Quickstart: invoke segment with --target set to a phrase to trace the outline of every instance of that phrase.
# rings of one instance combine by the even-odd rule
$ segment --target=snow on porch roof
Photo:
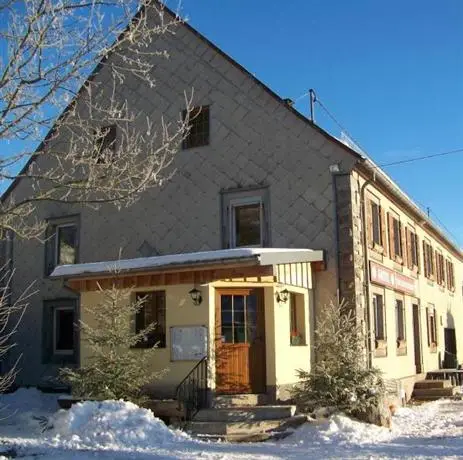
[[[57,266],[50,276],[54,278],[77,278],[85,276],[91,276],[116,272],[144,272],[152,270],[160,271],[164,269],[173,269],[188,266],[202,266],[214,264],[238,264],[246,262],[253,262],[257,265],[266,266],[288,263],[311,262],[324,261],[323,250],[272,248],[238,248],[232,249],[198,252],[121,260]]]

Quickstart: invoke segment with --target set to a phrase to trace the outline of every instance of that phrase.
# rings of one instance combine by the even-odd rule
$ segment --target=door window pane
[[[260,203],[253,204],[234,207],[235,219],[235,241],[237,247],[246,246],[256,246],[261,245],[261,207]]]
[[[254,293],[250,295],[221,295],[221,331],[222,341],[228,343],[251,343],[256,339],[257,323],[257,297]]]

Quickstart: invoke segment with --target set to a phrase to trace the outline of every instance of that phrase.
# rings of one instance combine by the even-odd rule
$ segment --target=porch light
[[[194,288],[189,291],[189,293],[190,295],[194,305],[198,306],[199,305],[202,303],[202,298],[201,291],[195,288]]]
[[[290,292],[286,289],[283,290],[277,293],[277,301],[280,303],[285,303],[288,301]]]

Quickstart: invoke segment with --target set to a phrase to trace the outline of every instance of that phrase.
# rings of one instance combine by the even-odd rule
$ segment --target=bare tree
[[[168,52],[159,44],[165,37],[175,33],[182,19],[168,11],[159,0],[0,0],[0,153],[0,187],[19,182],[26,185],[19,193],[14,187],[0,201],[0,234],[11,232],[22,238],[42,238],[46,223],[39,219],[38,206],[44,201],[96,207],[110,202],[117,208],[132,205],[146,190],[158,186],[172,174],[171,163],[188,130],[192,93],[186,88],[183,114],[168,117],[139,113],[131,104],[130,87],[139,86],[152,93],[156,88],[155,67],[159,59],[169,59]],[[14,345],[14,336],[25,310],[25,299],[31,295],[26,291],[17,301],[0,296],[0,360]],[[16,373],[15,366],[9,373],[0,377],[0,392],[10,385]],[[13,150],[11,144],[26,147]],[[10,272],[4,281],[12,282]],[[7,295],[9,288],[1,292]]]
[[[117,207],[130,205],[146,190],[160,185],[170,174],[170,166],[187,129],[192,97],[185,94],[185,113],[174,120],[151,119],[145,114],[139,114],[131,104],[127,83],[142,85],[149,91],[155,91],[156,82],[154,71],[157,59],[169,58],[168,52],[157,47],[159,37],[174,33],[181,19],[165,9],[162,3],[156,0],[0,0],[0,48],[6,52],[0,54],[0,147],[12,141],[37,142],[49,134],[34,153],[24,151],[0,158],[0,184],[22,179],[29,184],[28,193],[19,197],[13,192],[0,202],[0,228],[12,230],[21,237],[37,237],[43,232],[44,223],[33,217],[38,202],[47,201],[84,204],[97,207],[103,203],[112,203]],[[18,167],[27,160],[27,166],[18,174]]]
[[[10,285],[14,272],[9,269],[9,263],[0,268],[0,362],[1,364],[7,355],[16,345],[13,338],[17,331],[27,307],[29,300],[35,293],[33,289],[33,284],[23,291],[21,295],[13,301],[11,297]],[[0,393],[2,393],[10,387],[14,381],[18,371],[18,365],[20,357],[18,357],[15,363],[7,370],[2,370],[0,377]]]

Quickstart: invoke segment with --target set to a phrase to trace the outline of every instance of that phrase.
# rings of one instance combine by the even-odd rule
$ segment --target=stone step
[[[414,389],[412,396],[414,399],[423,400],[430,400],[437,399],[454,396],[457,392],[457,388],[453,387],[448,387],[444,388],[432,388]]]
[[[232,422],[251,421],[268,420],[289,418],[295,415],[296,410],[296,406],[290,405],[281,405],[277,406],[262,406],[240,407],[219,408],[203,409],[198,412],[194,418],[194,422]]]
[[[220,395],[215,397],[212,404],[214,408],[238,407],[247,406],[255,406],[268,404],[267,403],[268,398],[266,394],[236,394],[232,395]]]
[[[307,421],[307,416],[303,415],[298,415],[282,419],[246,421],[234,422],[200,421],[192,421],[186,425],[185,430],[194,435],[221,436],[255,435],[262,433],[282,431],[299,426]]]
[[[276,432],[270,432],[250,434],[241,434],[219,435],[197,435],[196,437],[202,440],[207,441],[218,441],[232,443],[253,443],[269,441],[275,441],[283,439],[293,433],[293,430],[286,430],[288,431]]]
[[[453,386],[449,380],[421,380],[414,383],[414,389],[419,389],[438,388],[448,388]]]

